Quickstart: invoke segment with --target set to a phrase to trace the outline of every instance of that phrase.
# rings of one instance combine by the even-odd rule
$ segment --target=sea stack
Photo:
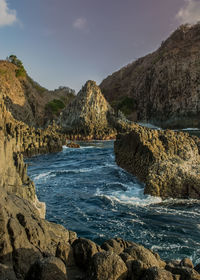
[[[115,138],[119,124],[120,123],[124,123],[125,127],[127,121],[121,116],[117,116],[112,108],[106,100],[102,94],[100,88],[96,84],[96,82],[89,80],[82,88],[75,99],[71,102],[63,112],[60,119],[60,124],[65,133],[70,136],[69,138],[89,140],[92,139],[110,139]]]

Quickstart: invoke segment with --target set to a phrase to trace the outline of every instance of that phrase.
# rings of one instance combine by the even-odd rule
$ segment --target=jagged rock
[[[155,130],[135,125],[135,128],[129,133],[123,135],[119,135],[115,143],[115,152],[117,164],[139,178],[143,182],[145,183],[145,193],[155,196],[159,196],[163,198],[171,197],[176,198],[200,198],[200,159],[199,150],[200,142],[199,138],[190,136],[186,133],[167,130],[165,131],[159,130]]]
[[[92,258],[90,270],[88,276],[88,280],[125,280],[127,277],[127,268],[125,264],[121,258],[116,254],[112,252],[100,252],[96,254]]]
[[[74,256],[76,263],[79,267],[84,269],[87,270],[91,261],[92,258],[96,253],[101,251],[101,249],[98,245],[91,241],[87,239],[83,238],[78,238],[80,239],[75,240],[72,245],[74,253]]]
[[[86,83],[75,99],[72,101],[62,113],[60,121],[60,124],[64,131],[68,136],[69,138],[76,139],[82,139],[86,140],[95,139],[110,139],[115,138],[118,129],[123,130],[127,130],[130,125],[127,120],[122,118],[121,115],[116,116],[114,111],[105,99],[101,92],[100,88],[96,84],[94,81],[87,81]]]
[[[174,127],[200,127],[199,112],[199,90],[200,68],[199,59],[200,37],[200,24],[198,23],[192,26],[184,25],[179,28],[164,42],[162,42],[161,46],[158,50],[135,61],[109,76],[101,83],[100,87],[104,95],[110,104],[122,109],[131,120],[137,121],[150,122],[167,128]]]
[[[191,268],[192,268],[193,270],[194,266],[192,262],[189,258],[184,258],[182,261],[181,259],[180,266]]]
[[[66,144],[67,147],[72,148],[80,148],[80,145],[78,143],[70,142]]]

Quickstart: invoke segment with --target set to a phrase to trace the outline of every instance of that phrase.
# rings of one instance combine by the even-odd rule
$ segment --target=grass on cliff
[[[65,105],[61,100],[55,99],[47,103],[45,107],[47,111],[51,112],[53,114],[59,115],[57,114],[59,114],[61,110],[65,108]]]

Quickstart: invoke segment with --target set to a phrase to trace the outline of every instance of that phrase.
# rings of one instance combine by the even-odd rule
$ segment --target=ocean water
[[[81,143],[81,149],[73,149],[63,146],[63,151],[58,153],[38,156],[25,160],[29,164],[28,173],[35,183],[39,200],[46,202],[47,210],[46,218],[50,221],[62,224],[67,228],[77,232],[79,236],[88,238],[100,244],[106,240],[115,237],[119,237],[139,243],[159,253],[162,258],[167,259],[181,259],[185,257],[190,257],[195,264],[200,263],[200,201],[196,200],[175,200],[171,199],[163,201],[159,198],[143,195],[144,185],[138,181],[135,177],[118,167],[115,162],[113,147],[113,141],[93,141],[95,142]]]

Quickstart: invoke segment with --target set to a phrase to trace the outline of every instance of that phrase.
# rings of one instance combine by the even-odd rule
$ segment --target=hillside
[[[61,87],[57,90],[53,91],[49,91],[41,86],[29,77],[26,72],[21,75],[18,75],[19,67],[12,63],[8,61],[3,61],[3,59],[0,63],[0,93],[6,95],[6,106],[17,120],[22,121],[31,126],[45,126],[59,115],[60,111],[65,107],[74,96],[74,91],[68,88]]]
[[[101,83],[100,87],[107,100],[115,107],[122,110],[129,118],[135,121],[140,121],[149,122],[166,127],[200,127],[200,123],[199,119],[200,113],[200,89],[199,85],[200,81],[200,23],[192,26],[184,25],[178,28],[166,41],[162,42],[161,47],[156,51],[130,64],[109,76]]]

